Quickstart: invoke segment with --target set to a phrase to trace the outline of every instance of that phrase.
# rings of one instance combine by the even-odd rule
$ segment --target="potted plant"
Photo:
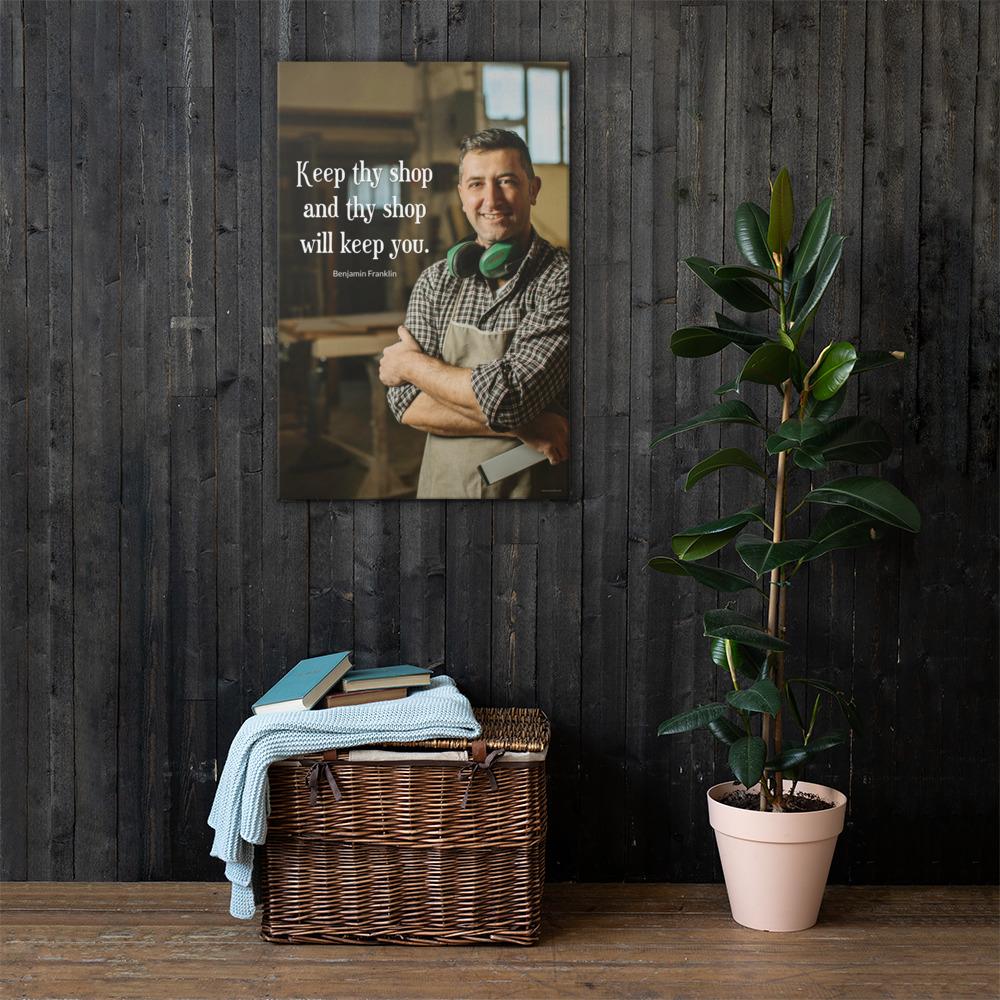
[[[716,835],[734,919],[755,929],[800,930],[815,924],[836,841],[843,827],[847,799],[839,791],[800,781],[802,772],[817,755],[846,741],[846,730],[818,731],[824,697],[838,705],[847,728],[858,729],[858,714],[850,696],[818,677],[786,677],[786,594],[813,562],[837,549],[862,546],[878,538],[884,528],[918,531],[921,517],[913,503],[888,481],[873,475],[836,475],[837,465],[878,465],[893,449],[885,430],[869,416],[839,416],[849,378],[904,359],[903,352],[860,352],[848,341],[830,341],[813,357],[803,343],[841,259],[844,237],[830,233],[831,198],[824,198],[812,212],[793,247],[793,196],[788,172],[783,168],[772,184],[769,212],[749,201],[735,210],[735,239],[747,265],[724,265],[694,256],[684,261],[694,274],[729,305],[744,313],[776,313],[776,336],[717,312],[715,325],[685,326],[672,334],[671,349],[679,358],[705,358],[732,346],[747,355],[736,378],[715,390],[724,400],[660,434],[652,444],[705,425],[747,424],[761,432],[761,454],[756,458],[740,448],[725,447],[696,464],[687,475],[686,490],[710,475],[736,469],[761,478],[770,520],[764,502],[674,534],[671,554],[654,557],[649,564],[658,571],[687,577],[726,596],[756,591],[766,604],[766,614],[744,615],[728,605],[704,613],[704,633],[710,643],[710,659],[732,685],[724,701],[693,707],[661,723],[658,734],[675,734],[705,727],[728,748],[728,761],[736,780],[708,790],[709,817]],[[766,413],[755,413],[738,395],[746,382],[773,386],[780,395],[780,419],[770,434],[765,427]],[[750,575],[706,564],[705,560],[731,544]],[[814,504],[827,508],[810,532],[793,527]],[[835,474],[819,485],[810,482],[816,473]]]

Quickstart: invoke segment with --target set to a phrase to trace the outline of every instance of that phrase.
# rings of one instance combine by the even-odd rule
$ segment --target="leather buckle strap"
[[[318,800],[321,773],[327,781],[335,800],[339,802],[343,798],[342,793],[335,779],[330,763],[326,759],[314,763],[309,770],[306,781],[307,786],[310,792],[310,807],[316,807]]]
[[[466,808],[473,783],[477,774],[481,772],[486,773],[493,791],[498,791],[498,782],[492,766],[498,758],[504,754],[504,750],[493,750],[481,760],[475,758],[475,751],[476,743],[483,743],[476,740],[473,744],[474,759],[462,772],[468,776],[466,788],[462,802],[462,809]]]

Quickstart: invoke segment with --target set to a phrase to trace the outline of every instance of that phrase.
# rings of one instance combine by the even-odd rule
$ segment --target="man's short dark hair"
[[[530,180],[535,176],[529,150],[525,142],[516,132],[498,128],[488,128],[465,137],[460,141],[459,170],[460,176],[463,161],[467,153],[474,152],[508,149],[513,149],[519,152],[524,168]]]

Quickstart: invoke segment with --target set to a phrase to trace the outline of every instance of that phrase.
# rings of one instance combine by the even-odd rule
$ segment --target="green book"
[[[431,676],[431,670],[410,665],[393,666],[352,670],[342,683],[342,689],[346,692],[373,690],[382,688],[405,687],[429,687]]]
[[[311,709],[351,668],[350,650],[301,660],[260,698],[252,707],[254,714],[282,711]]]

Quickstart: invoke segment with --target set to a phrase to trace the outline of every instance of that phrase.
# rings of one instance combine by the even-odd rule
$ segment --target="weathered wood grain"
[[[594,792],[580,798],[580,878],[622,877],[625,857],[625,818],[626,626],[628,618],[628,510],[630,351],[626,333],[629,327],[631,270],[630,229],[631,181],[627,122],[631,120],[631,57],[617,54],[621,33],[628,33],[627,8],[612,4],[591,4],[586,7],[587,58],[585,66],[588,127],[584,138],[585,222],[589,235],[584,248],[585,280],[589,289],[581,349],[584,356],[583,455],[583,547],[581,665],[581,783]]]
[[[70,210],[72,214],[73,416],[73,462],[74,616],[73,639],[74,681],[74,876],[91,880],[116,877],[117,829],[113,804],[116,800],[119,655],[121,436],[121,264],[118,245],[120,221],[120,162],[118,64],[118,10],[111,5],[95,5],[71,9],[71,65],[73,177]]]
[[[861,264],[864,101],[864,50],[855,41],[864,34],[865,8],[862,4],[820,4],[819,67],[819,114],[826,126],[817,142],[816,199],[829,195],[834,198],[831,231],[846,236],[841,266],[828,288],[812,342],[814,347],[836,339],[857,343],[860,318],[860,272]],[[812,563],[809,570],[807,620],[799,619],[794,676],[806,675],[825,678],[842,690],[850,691],[852,682],[852,630],[854,595],[855,552],[847,549]],[[816,762],[815,780],[832,787],[847,789],[850,781],[850,745],[846,745]],[[832,876],[835,881],[847,880],[852,844],[849,836],[836,858]],[[821,718],[822,729],[844,728],[840,711],[827,700]],[[857,413],[857,378],[847,385],[843,414]],[[810,512],[810,529],[823,510]]]
[[[309,504],[278,501],[278,380],[277,323],[278,262],[277,253],[277,62],[306,58],[306,3],[295,1],[260,6],[262,47],[260,65],[261,134],[269,139],[260,146],[262,195],[261,216],[261,282],[263,434],[261,547],[264,629],[261,691],[266,689],[310,651],[310,539]]]
[[[118,879],[163,877],[171,868],[170,825],[157,820],[169,813],[171,756],[169,718],[165,708],[171,704],[173,662],[170,627],[170,502],[170,406],[167,363],[170,347],[170,300],[163,276],[169,271],[171,252],[170,218],[161,201],[169,190],[168,62],[171,51],[161,43],[168,29],[168,11],[162,6],[142,5],[122,19],[122,276],[123,298],[122,423],[121,656],[126,668],[120,672],[118,744],[119,761],[127,762],[118,782]]]
[[[27,397],[29,408],[27,467],[28,512],[27,649],[27,698],[33,709],[28,717],[27,746],[45,747],[46,753],[35,759],[29,781],[27,867],[60,878],[73,877],[73,800],[58,793],[74,769],[72,746],[59,736],[72,728],[73,698],[72,610],[73,606],[72,487],[71,264],[71,225],[64,201],[71,171],[68,9],[34,5],[24,8],[25,106],[33,109],[24,122],[27,239]]]
[[[679,6],[644,2],[635,9],[631,40],[632,132],[631,167],[631,302],[628,546],[628,604],[626,716],[626,879],[642,879],[644,871],[659,869],[667,858],[669,840],[662,835],[669,808],[663,790],[667,783],[667,742],[656,737],[656,726],[673,712],[666,695],[672,656],[666,631],[647,627],[656,617],[671,579],[648,569],[650,556],[667,548],[673,484],[663,482],[666,449],[650,447],[656,431],[673,423],[672,360],[668,347],[670,334],[676,325],[676,247],[677,95]]]
[[[549,885],[545,891],[542,941],[536,948],[411,948],[348,946],[275,947],[258,939],[256,922],[236,922],[225,913],[228,893],[222,885],[148,884],[4,886],[2,985],[14,996],[42,996],[175,998],[214,995],[280,998],[330,994],[332,982],[338,997],[442,996],[498,997],[798,996],[837,997],[994,997],[998,970],[995,955],[997,889],[840,888],[828,890],[818,925],[793,936],[749,931],[731,922],[723,887],[699,885]]]
[[[0,567],[0,692],[3,714],[0,748],[5,764],[1,773],[4,808],[0,814],[0,872],[5,879],[28,878],[28,792],[27,753],[30,718],[28,695],[28,546],[28,399],[27,284],[24,93],[25,80],[24,29],[21,7],[6,3],[0,10],[0,41],[5,59],[0,64],[0,145],[5,151],[0,160],[0,214],[4,227],[0,250],[0,292],[3,307],[0,311],[0,439],[4,459],[0,481],[0,528],[4,545]]]
[[[735,260],[731,213],[746,197],[765,203],[767,175],[791,167],[801,221],[818,196],[834,196],[834,230],[849,237],[811,345],[838,339],[909,351],[908,364],[851,380],[845,414],[859,405],[883,422],[899,448],[881,470],[922,507],[924,532],[818,562],[791,602],[796,666],[853,690],[868,726],[813,772],[850,793],[851,811],[834,866],[835,881],[995,881],[996,790],[979,779],[996,763],[997,529],[997,495],[998,111],[998,5],[987,4],[462,2],[5,4],[0,15],[0,409],[0,531],[0,680],[3,756],[0,873],[9,878],[217,877],[204,825],[214,774],[250,701],[302,655],[355,647],[361,661],[445,660],[474,702],[537,702],[552,718],[549,866],[558,877],[716,878],[715,848],[705,829],[704,788],[727,772],[708,735],[657,740],[654,726],[677,708],[725,694],[706,658],[699,618],[713,600],[686,581],[650,574],[644,564],[679,529],[758,500],[761,487],[734,475],[681,491],[686,470],[712,446],[757,444],[755,434],[729,427],[646,448],[654,432],[707,406],[742,358],[675,360],[666,344],[675,325],[710,318],[719,304],[676,259],[693,253]],[[572,496],[568,503],[290,503],[277,501],[276,63],[285,59],[569,59],[571,68]],[[233,978],[231,994],[255,990],[254,977]],[[764,410],[766,391],[753,386],[744,397]]]
[[[170,751],[171,793],[169,817],[171,868],[192,879],[200,869],[211,842],[206,820],[218,774],[216,751],[217,654],[215,640],[218,631],[214,544],[216,521],[216,399],[198,396],[183,396],[172,399],[170,417],[170,559],[169,592],[170,633],[169,648],[172,679],[170,691]]]
[[[920,91],[922,40],[920,5],[899,3],[867,8],[865,125],[860,346],[864,349],[902,349],[911,354],[918,336],[920,163],[915,153],[920,143],[920,117],[897,112]],[[892,721],[899,716],[900,700],[920,682],[915,664],[901,664],[897,652],[899,630],[911,626],[899,619],[900,574],[904,572],[901,553],[913,541],[890,532],[884,542],[855,556],[853,688],[867,724],[865,732],[854,737],[854,760],[850,790],[851,817],[906,813],[905,801],[911,794],[909,781],[897,779],[921,734],[897,730]],[[894,369],[860,379],[858,402],[865,412],[881,422],[898,449],[881,468],[881,473],[925,506],[923,490],[900,471],[914,434],[913,413],[903,409],[904,374]],[[904,881],[894,826],[865,821],[849,830],[852,851],[851,878],[873,882],[877,856],[878,881]]]
[[[677,256],[697,255],[720,261],[724,250],[725,169],[718,152],[725,144],[726,7],[717,4],[685,7],[681,10],[678,97]],[[714,780],[713,739],[706,731],[664,741],[669,763],[667,831],[674,844],[667,870],[669,878],[711,878],[714,872],[715,848],[704,836],[705,793]],[[680,580],[668,580],[669,629],[671,713],[715,699],[716,677],[705,669],[705,642],[701,622],[704,610],[713,606],[710,598]],[[689,493],[678,492],[684,476],[698,460],[721,446],[719,429],[704,429],[679,436],[660,447],[668,451],[674,496],[667,529],[671,533],[718,518],[718,483],[704,483]],[[677,359],[672,369],[676,421],[682,421],[707,408],[722,377],[718,358],[699,363]],[[678,266],[676,320],[678,326],[710,321],[719,301],[683,266]]]
[[[908,363],[901,374],[904,410],[911,422],[904,446],[901,474],[909,493],[918,495],[924,521],[919,535],[903,538],[901,572],[907,584],[898,589],[901,627],[897,652],[900,691],[896,715],[898,775],[903,783],[926,783],[935,789],[936,815],[928,822],[926,854],[929,864],[948,865],[946,841],[950,815],[969,815],[965,854],[954,876],[960,882],[978,880],[998,834],[996,785],[975,793],[961,778],[973,765],[957,734],[976,728],[985,733],[991,726],[986,706],[997,702],[997,672],[982,675],[974,700],[955,697],[950,680],[967,667],[973,652],[996,635],[997,621],[968,615],[969,593],[987,601],[996,593],[996,574],[979,561],[991,528],[986,511],[997,509],[996,475],[984,495],[961,489],[969,470],[968,393],[956,393],[953,387],[968,385],[973,346],[952,331],[972,328],[969,274],[973,267],[974,147],[977,75],[964,46],[978,33],[979,4],[959,3],[922,9],[924,38],[922,67],[921,170],[916,333]],[[956,585],[936,571],[942,539],[947,539],[949,561],[965,584]],[[927,759],[918,761],[918,746],[934,748]],[[940,709],[929,715],[922,706],[934,698]],[[940,373],[932,382],[923,382],[924,373]]]
[[[570,61],[570,256],[572,291],[571,314],[570,436],[571,448],[569,476],[571,501],[545,504],[538,515],[536,614],[537,623],[535,679],[538,703],[551,720],[552,736],[549,758],[550,833],[547,870],[552,878],[573,878],[578,871],[577,835],[579,830],[581,729],[580,668],[582,649],[582,501],[584,372],[583,329],[588,292],[585,265],[586,226],[585,221],[585,140],[586,102],[584,58],[585,4],[543,0],[540,10],[540,54],[542,58]]]

